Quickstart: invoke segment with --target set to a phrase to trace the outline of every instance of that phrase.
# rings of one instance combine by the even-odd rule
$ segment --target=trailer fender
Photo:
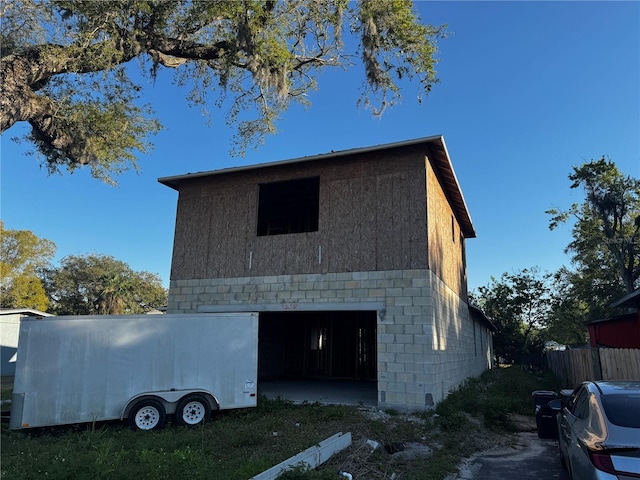
[[[174,414],[178,403],[182,399],[191,395],[200,395],[208,401],[210,410],[211,411],[219,410],[219,404],[217,398],[212,394],[205,390],[196,389],[192,390],[175,390],[163,391],[147,392],[139,394],[131,398],[124,406],[119,420],[123,420],[128,417],[133,407],[141,401],[150,399],[159,401],[163,406],[167,414]]]

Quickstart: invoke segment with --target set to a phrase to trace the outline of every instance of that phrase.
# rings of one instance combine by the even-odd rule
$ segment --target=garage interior
[[[377,311],[297,311],[292,312],[262,312],[259,317],[258,370],[259,392],[269,398],[279,398],[300,402],[312,402],[377,405],[377,337],[376,333]]]

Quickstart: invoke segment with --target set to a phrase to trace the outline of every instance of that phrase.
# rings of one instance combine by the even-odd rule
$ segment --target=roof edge
[[[55,316],[52,314],[35,309],[27,308],[15,308],[13,309],[0,309],[0,317],[2,316],[11,315],[22,314],[26,316]]]
[[[491,320],[482,310],[481,308],[475,305],[471,304],[468,305],[468,306],[471,313],[475,313],[479,318],[487,324],[492,331],[497,331],[497,327],[496,326]]]
[[[213,175],[238,172],[291,164],[345,156],[389,149],[398,148],[424,143],[429,143],[437,140],[441,141],[446,151],[443,134],[409,140],[376,145],[377,146],[362,147],[301,157],[290,159],[273,161],[255,164],[198,172],[158,178],[156,181],[178,191],[178,184],[183,180],[188,180]]]
[[[636,289],[636,290],[627,294],[610,305],[611,307],[626,306],[635,307],[636,302],[640,302],[640,289]]]

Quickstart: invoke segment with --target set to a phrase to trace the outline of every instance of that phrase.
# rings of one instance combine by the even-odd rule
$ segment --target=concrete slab
[[[255,476],[250,480],[273,480],[279,477],[285,471],[291,468],[302,465],[307,467],[313,469],[326,461],[336,453],[341,451],[351,445],[352,439],[350,431],[345,434],[340,432],[319,443],[275,466]]]
[[[319,380],[313,379],[294,380],[284,380],[258,381],[258,393],[272,399],[279,398],[292,401],[294,403],[313,403],[332,404],[377,406],[377,383],[370,381],[357,381],[326,379]]]

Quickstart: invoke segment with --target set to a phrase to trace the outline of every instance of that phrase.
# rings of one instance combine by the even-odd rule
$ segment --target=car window
[[[570,410],[573,415],[579,418],[583,419],[588,417],[588,392],[583,387],[579,392],[571,409]]]
[[[579,394],[583,389],[583,387],[579,387],[575,389],[574,390],[567,401],[566,408],[571,412],[572,412],[575,405],[576,400]]]
[[[610,422],[618,426],[634,428],[640,428],[640,395],[624,393],[618,394],[609,394],[602,397],[602,402],[605,413]]]

